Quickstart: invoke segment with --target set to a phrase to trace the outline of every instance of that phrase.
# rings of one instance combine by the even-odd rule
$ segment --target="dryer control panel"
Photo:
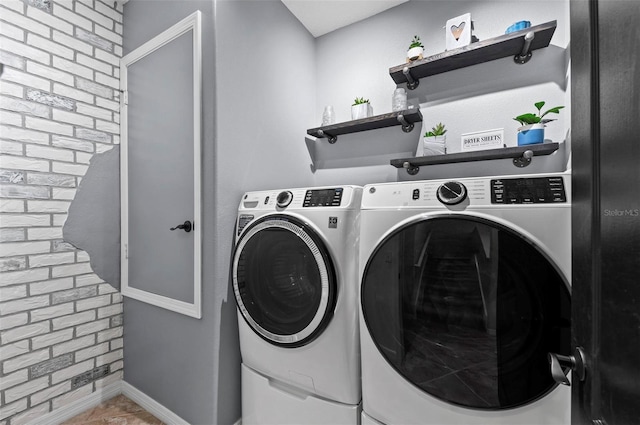
[[[563,178],[559,176],[555,177],[525,178],[491,179],[491,204],[525,204],[548,203],[558,203],[567,202]]]
[[[343,193],[343,188],[329,188],[325,189],[311,189],[306,191],[303,206],[304,207],[340,206]]]

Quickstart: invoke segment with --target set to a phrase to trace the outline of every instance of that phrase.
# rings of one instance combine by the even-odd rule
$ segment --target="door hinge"
[[[125,243],[124,246],[125,259],[128,259],[129,258],[128,253],[128,244]]]
[[[122,90],[122,100],[124,105],[128,105],[128,90],[124,90],[123,92]]]

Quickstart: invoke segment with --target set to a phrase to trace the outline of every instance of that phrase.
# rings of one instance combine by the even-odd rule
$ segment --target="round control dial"
[[[278,194],[276,200],[277,207],[281,208],[285,208],[286,207],[291,203],[293,199],[293,194],[289,191],[283,191]]]
[[[467,195],[467,189],[462,183],[451,181],[442,184],[437,190],[437,197],[439,201],[446,205],[456,205],[462,202],[466,199]]]

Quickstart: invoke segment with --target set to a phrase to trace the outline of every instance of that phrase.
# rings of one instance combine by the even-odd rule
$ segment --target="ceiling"
[[[308,30],[316,38],[327,33],[367,18],[374,15],[408,1],[409,0],[281,0],[285,5]]]

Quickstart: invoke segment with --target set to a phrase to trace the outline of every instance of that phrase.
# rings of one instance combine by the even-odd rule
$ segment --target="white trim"
[[[125,296],[199,319],[202,317],[201,306],[202,266],[202,248],[201,163],[201,140],[202,80],[201,13],[197,11],[179,22],[122,58],[120,62],[122,99],[120,164],[121,202],[121,292]],[[138,289],[130,287],[128,283],[128,239],[129,229],[128,212],[129,208],[128,201],[128,157],[127,153],[128,139],[128,105],[124,100],[127,96],[127,67],[189,31],[193,31],[193,104],[194,118],[193,123],[194,147],[194,160],[193,164],[194,180],[194,215],[193,219],[194,227],[193,231],[194,245],[194,298],[193,303],[189,303],[162,296]]]
[[[122,380],[122,394],[138,404],[163,422],[172,425],[189,425],[189,423],[185,420],[155,400],[132,385]]]
[[[201,317],[201,313],[199,308],[200,304],[183,302],[172,298],[163,296],[128,286],[125,289],[124,284],[121,289],[122,294],[128,297],[182,314],[200,319]]]
[[[62,407],[30,421],[27,425],[57,425],[76,416],[77,415],[102,403],[122,393],[122,388],[123,381],[118,381],[101,388],[82,398],[72,402]]]
[[[94,392],[71,403],[37,418],[27,423],[27,425],[57,425],[101,404],[106,401],[121,394],[135,402],[147,411],[165,423],[173,425],[190,425],[188,422],[152,398],[130,384],[124,381],[118,381],[104,387],[96,389]],[[234,424],[235,425],[241,425],[241,419]]]

